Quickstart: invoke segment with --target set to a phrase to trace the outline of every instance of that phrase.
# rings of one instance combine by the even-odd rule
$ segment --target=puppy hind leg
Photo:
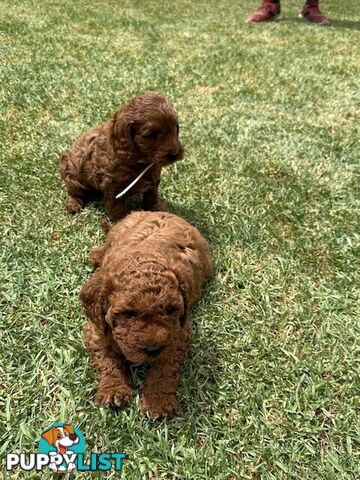
[[[85,203],[95,197],[95,191],[85,187],[78,181],[73,179],[68,181],[67,186],[67,190],[70,198],[67,200],[66,207],[69,213],[74,214],[80,211],[84,207]]]
[[[62,154],[60,161],[60,174],[66,186],[67,191],[70,198],[66,201],[66,209],[71,214],[75,214],[84,207],[87,189],[79,180],[80,176],[80,168],[79,163],[76,158],[68,151]]]
[[[74,214],[80,211],[84,206],[84,200],[78,197],[71,197],[67,200],[66,204],[66,208],[67,210],[70,214]]]
[[[89,257],[90,260],[93,265],[97,267],[101,265],[102,261],[106,251],[106,245],[104,244],[100,246],[95,248],[90,252]]]

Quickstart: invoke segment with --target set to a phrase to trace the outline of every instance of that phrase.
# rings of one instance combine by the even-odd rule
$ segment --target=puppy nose
[[[76,434],[72,434],[70,435],[69,436],[70,440],[75,441],[77,439],[77,435]]]
[[[164,347],[151,346],[144,349],[145,354],[151,357],[154,357],[158,355],[163,351]]]
[[[170,151],[168,155],[171,158],[176,158],[177,154],[178,156],[179,150],[180,149],[175,149],[171,151]]]

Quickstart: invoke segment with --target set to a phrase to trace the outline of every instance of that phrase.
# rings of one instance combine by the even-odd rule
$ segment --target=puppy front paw
[[[151,417],[156,420],[167,419],[171,418],[175,415],[179,408],[179,404],[176,398],[176,394],[143,393],[141,400],[140,406],[142,411],[146,412]]]
[[[95,401],[100,404],[104,406],[111,407],[121,407],[125,405],[129,402],[133,392],[132,388],[126,385],[121,385],[117,386],[107,386],[99,387],[95,396]]]

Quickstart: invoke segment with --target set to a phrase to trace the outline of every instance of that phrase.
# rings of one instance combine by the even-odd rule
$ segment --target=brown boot
[[[323,15],[319,9],[319,0],[311,0],[311,1],[305,4],[301,12],[300,11],[300,16],[304,18],[310,22],[320,25],[327,23],[328,23],[328,18],[324,15]]]
[[[249,16],[246,21],[247,23],[268,21],[277,19],[280,15],[280,3],[276,3],[271,0],[263,0],[259,8],[251,14]]]

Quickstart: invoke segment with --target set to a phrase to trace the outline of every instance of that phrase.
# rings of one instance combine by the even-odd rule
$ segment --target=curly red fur
[[[171,103],[162,95],[152,92],[146,92],[135,97],[126,105],[116,112],[112,119],[88,131],[75,141],[69,149],[62,154],[60,161],[60,173],[70,197],[67,202],[67,208],[70,213],[75,213],[83,207],[86,201],[90,200],[100,193],[104,198],[106,211],[112,220],[117,220],[126,214],[126,198],[135,193],[142,193],[144,210],[163,210],[164,206],[157,196],[162,167],[182,158],[184,151],[178,139],[179,128],[177,115]],[[119,199],[114,198],[150,163],[155,164],[128,193]]]
[[[104,244],[92,251],[90,257],[93,263],[99,267],[81,291],[80,297],[89,320],[84,330],[84,338],[99,376],[99,384],[95,399],[101,404],[120,406],[127,403],[132,393],[129,362],[150,364],[141,398],[141,408],[154,418],[158,419],[172,416],[178,409],[176,391],[182,366],[185,359],[191,336],[191,325],[189,319],[189,309],[200,298],[202,286],[211,274],[213,267],[211,254],[207,243],[198,230],[179,217],[165,212],[134,212],[118,223],[109,231]]]

